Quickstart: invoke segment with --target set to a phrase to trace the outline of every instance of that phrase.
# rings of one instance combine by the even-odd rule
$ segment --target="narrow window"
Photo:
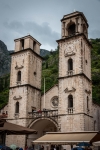
[[[22,39],[21,42],[21,48],[23,51],[24,47],[24,39]]]
[[[17,81],[21,81],[21,71],[18,71],[17,77]]]
[[[74,107],[73,106],[73,97],[74,96],[70,95],[68,97],[68,108]]]
[[[70,59],[68,61],[68,71],[71,70],[73,70],[73,61],[74,60]]]
[[[87,95],[87,109],[89,109],[89,99]]]
[[[96,119],[94,122],[94,132],[96,129]]]
[[[15,113],[19,113],[19,102],[16,102]]]
[[[37,42],[33,41],[33,48],[34,52],[36,49],[36,43]]]
[[[75,28],[76,28],[75,24],[73,24],[69,26],[68,29],[68,34],[69,36],[75,34]]]

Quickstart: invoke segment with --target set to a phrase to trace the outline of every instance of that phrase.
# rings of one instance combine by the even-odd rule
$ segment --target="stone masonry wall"
[[[91,54],[90,49],[87,43],[83,38],[84,37],[78,37],[76,38],[72,37],[72,39],[70,39],[66,41],[66,40],[62,42],[59,43],[59,50],[60,48],[59,53],[59,77],[63,77],[68,75],[68,59],[70,59],[70,57],[73,61],[73,74],[75,74],[84,73],[90,80],[91,78]]]
[[[12,65],[11,69],[10,84],[11,88],[13,86],[19,85],[17,84],[29,84],[38,88],[41,89],[41,75],[42,63],[41,59],[38,58],[29,51],[30,52],[24,52],[20,54],[14,54],[12,57]],[[19,83],[17,81],[17,75],[18,71],[21,71],[21,82]]]
[[[58,85],[55,85],[55,86],[45,93],[45,107],[46,109],[50,109],[53,110],[58,108],[56,107],[54,107],[51,102],[52,98],[55,96],[59,97],[58,96]],[[41,99],[41,111],[44,107],[44,94]]]

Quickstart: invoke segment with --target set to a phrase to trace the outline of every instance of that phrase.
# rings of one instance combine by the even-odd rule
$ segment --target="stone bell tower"
[[[42,59],[40,55],[40,46],[41,44],[35,39],[31,36],[30,35],[17,39],[13,40],[15,41],[15,52],[13,53],[12,54],[11,66],[10,83],[9,99],[9,103],[8,118],[10,122],[27,127],[30,121],[28,118],[28,112],[30,112],[35,109],[38,110],[40,109],[41,88],[41,79],[42,63]],[[12,140],[11,137],[7,139],[8,143],[9,146],[11,142],[12,143],[13,139],[15,144],[20,145],[20,144],[24,145],[25,143],[25,137],[24,137],[21,138],[21,135],[19,141],[17,138],[16,141],[12,136]]]
[[[59,47],[59,101],[58,114],[60,115],[59,120],[59,125],[60,129],[62,132],[73,131],[80,131],[93,130],[93,122],[92,109],[91,111],[92,105],[92,95],[91,74],[91,45],[88,39],[88,25],[87,20],[82,12],[77,12],[76,10],[76,12],[66,15],[65,14],[61,20],[62,26],[61,32],[62,31],[61,35],[61,39],[57,40]]]

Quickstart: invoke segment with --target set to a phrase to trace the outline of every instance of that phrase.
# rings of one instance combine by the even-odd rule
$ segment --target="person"
[[[42,113],[42,111],[40,110],[37,111],[40,113]]]
[[[54,147],[54,150],[56,150],[56,147]]]
[[[19,147],[16,147],[16,150],[19,150]]]
[[[40,150],[44,150],[44,146],[42,145],[40,148]]]
[[[24,150],[28,150],[28,146],[26,145]]]
[[[19,150],[23,150],[24,149],[20,147]]]

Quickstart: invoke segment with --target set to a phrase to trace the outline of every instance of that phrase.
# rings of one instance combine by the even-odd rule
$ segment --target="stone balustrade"
[[[70,76],[74,74],[74,70],[69,70],[68,72],[67,70],[67,75]]]
[[[28,112],[29,118],[38,118],[41,117],[39,118],[44,117],[57,117],[58,115],[58,110],[45,110],[43,111],[38,111]]]
[[[73,114],[74,110],[74,108],[73,107],[69,107],[68,110],[68,114]]]

